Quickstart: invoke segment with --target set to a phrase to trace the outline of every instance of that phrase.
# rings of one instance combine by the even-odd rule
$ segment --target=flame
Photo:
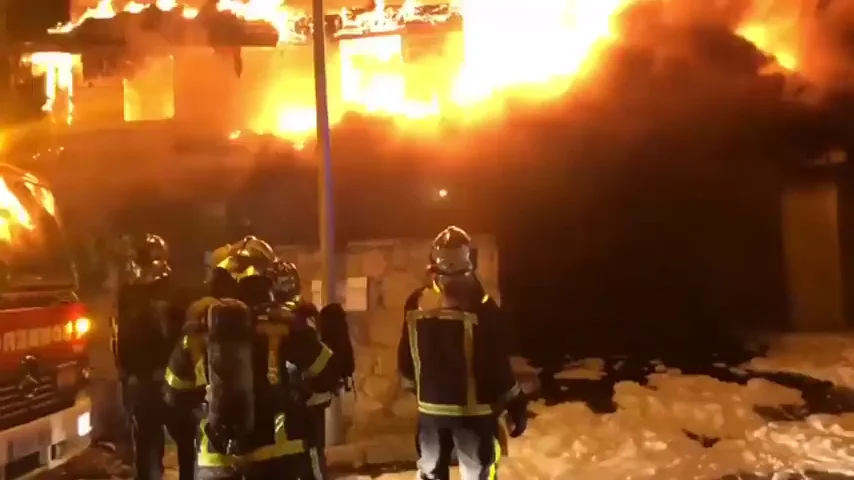
[[[53,112],[59,96],[64,94],[66,101],[65,121],[70,125],[73,119],[74,105],[73,101],[74,87],[74,70],[82,65],[80,56],[64,52],[37,52],[24,57],[23,61],[30,64],[34,76],[45,75],[45,102],[41,110],[48,112]]]
[[[278,39],[280,44],[304,40],[302,36],[296,33],[294,27],[297,21],[305,16],[301,13],[284,5],[281,0],[252,0],[245,2],[238,0],[219,0],[216,7],[220,11],[229,12],[240,18],[249,21],[265,21],[275,28],[278,33]]]
[[[400,8],[389,8],[383,0],[377,0],[373,9],[357,15],[344,8],[339,13],[342,28],[335,33],[339,38],[340,64],[330,64],[329,69],[340,69],[341,91],[329,94],[340,98],[340,104],[330,105],[330,122],[335,123],[350,111],[394,117],[402,125],[422,125],[424,121],[452,116],[467,119],[488,118],[503,111],[503,99],[510,95],[545,100],[571,89],[575,79],[592,73],[603,50],[619,38],[614,26],[616,16],[637,0],[456,0],[447,15],[424,14],[416,0],[405,0]],[[803,13],[796,7],[757,2],[735,32],[778,60],[779,65],[790,70],[798,68],[799,47],[797,29]],[[284,94],[284,82],[271,77],[265,103],[247,129],[280,135],[302,142],[312,135],[316,124],[313,95],[307,92],[298,99]],[[432,23],[446,21],[453,12],[463,17],[462,41],[413,75],[414,68],[403,61],[404,42],[400,32],[406,22],[417,20]],[[306,40],[295,27],[307,15],[284,4],[282,0],[218,0],[216,8],[249,21],[264,21],[276,28],[280,45]],[[47,110],[51,109],[59,91],[66,91],[71,98],[71,71],[76,63],[69,54],[43,52],[32,55],[31,62],[47,74]],[[108,19],[119,13],[109,0],[102,0],[76,20],[53,31],[69,32],[89,19]],[[195,18],[200,10],[179,4],[177,0],[156,0],[153,5],[163,11],[180,11],[184,18]],[[131,1],[121,11],[136,14],[151,6]]]
[[[279,43],[286,43],[303,39],[295,32],[294,25],[299,19],[305,17],[301,13],[284,5],[281,0],[252,0],[248,1],[234,0],[219,0],[216,5],[218,11],[231,13],[238,17],[248,21],[263,21],[268,23],[276,29],[279,34]],[[177,0],[157,0],[150,5],[133,1],[129,2],[118,12],[114,7],[111,0],[98,0],[97,5],[83,13],[80,17],[73,21],[50,30],[53,33],[69,33],[89,19],[107,19],[115,17],[119,13],[139,14],[152,5],[162,12],[180,11],[183,18],[190,19],[196,18],[199,13],[199,9],[179,4]]]
[[[12,229],[16,227],[22,227],[28,230],[34,230],[34,226],[30,215],[15,194],[11,191],[3,178],[0,178],[0,241],[7,243],[12,242]]]
[[[404,117],[416,119],[438,114],[440,109],[437,100],[426,104],[407,98],[406,83],[402,53],[402,38],[398,35],[389,35],[346,40],[340,42],[342,89],[342,93],[345,109],[370,113]]]
[[[56,215],[56,206],[54,197],[51,191],[44,187],[32,183],[28,181],[24,182],[26,187],[39,203],[42,207],[49,215],[54,216]]]
[[[803,28],[811,11],[808,2],[765,2],[753,2],[735,33],[753,44],[759,49],[776,59],[780,66],[792,72],[798,68],[801,54],[801,43],[803,39]]]
[[[111,0],[98,0],[96,6],[88,9],[79,17],[72,21],[49,30],[52,33],[66,33],[70,32],[88,20],[93,19],[109,19],[114,17],[119,13],[125,12],[134,14],[142,12],[148,5],[132,1],[126,4],[123,9],[117,11],[113,5]],[[169,12],[180,8],[182,16],[189,19],[195,18],[199,13],[198,9],[179,5],[177,0],[156,0],[153,4],[155,7],[164,12]]]
[[[527,0],[523,2],[508,0],[468,0],[462,4],[465,64],[455,95],[463,104],[487,99],[510,87],[536,86],[545,97],[567,89],[567,80],[584,70],[590,60],[595,58],[596,49],[614,37],[611,22],[615,15],[629,4],[630,0],[598,0],[594,2],[583,0]],[[529,25],[534,28],[520,29],[520,25]],[[560,48],[556,54],[554,48]]]

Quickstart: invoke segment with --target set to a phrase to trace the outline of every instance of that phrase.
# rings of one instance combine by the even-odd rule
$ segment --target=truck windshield
[[[26,178],[0,177],[0,291],[19,289],[34,289],[64,287],[74,287],[75,277],[71,256],[57,218],[54,197],[49,189]]]

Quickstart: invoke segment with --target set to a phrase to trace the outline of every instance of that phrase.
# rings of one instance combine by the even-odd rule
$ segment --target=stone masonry
[[[387,430],[396,430],[400,420],[411,419],[414,415],[414,403],[412,397],[401,390],[397,370],[396,351],[402,329],[404,301],[415,288],[427,283],[426,267],[430,241],[397,239],[354,243],[348,245],[345,253],[337,258],[340,298],[344,295],[343,283],[348,279],[367,278],[367,311],[347,313],[356,354],[355,398],[345,399],[345,412],[350,426],[348,435],[351,440],[370,434],[371,438]],[[494,238],[487,235],[475,235],[474,239],[479,250],[479,276],[490,295],[498,299],[498,254]],[[297,265],[301,273],[304,292],[311,292],[312,281],[320,278],[320,258],[315,250],[302,247],[277,247],[279,254]]]

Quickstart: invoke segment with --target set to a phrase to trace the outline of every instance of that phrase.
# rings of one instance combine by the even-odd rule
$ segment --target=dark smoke
[[[434,137],[399,129],[390,119],[350,115],[333,132],[339,241],[395,236],[429,237],[448,223],[498,234],[504,306],[525,328],[527,346],[557,349],[602,343],[616,350],[676,342],[688,351],[742,328],[783,328],[787,314],[782,259],[780,197],[798,166],[833,147],[850,148],[854,103],[848,89],[850,21],[854,8],[849,2],[809,2],[765,9],[773,2],[672,0],[637,2],[618,19],[622,40],[605,49],[593,70],[575,82],[566,95],[545,104],[508,100],[503,118],[473,127],[448,120]],[[155,157],[147,165],[123,164],[107,180],[94,174],[86,179],[70,157],[48,172],[77,218],[134,211],[121,222],[162,234],[186,253],[188,269],[202,258],[198,252],[234,238],[238,228],[202,222],[223,213],[200,205],[228,201],[227,213],[241,226],[277,243],[316,243],[316,172],[310,166],[313,144],[300,151],[266,150],[239,166],[216,161],[184,167]],[[737,25],[762,15],[779,22],[781,31],[801,34],[803,70],[791,73],[776,67],[773,59],[733,32]],[[435,179],[451,190],[455,202],[446,208],[427,205],[413,193]],[[550,47],[559,57],[560,44]]]

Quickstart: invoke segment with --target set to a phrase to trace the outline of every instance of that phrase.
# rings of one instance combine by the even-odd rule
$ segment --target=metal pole
[[[337,301],[334,267],[334,228],[333,219],[334,215],[331,158],[331,138],[328,109],[324,23],[325,19],[323,0],[313,0],[313,28],[314,66],[316,109],[316,158],[318,165],[319,225],[319,235],[320,251],[323,263],[322,280],[322,303],[325,305]]]
[[[329,121],[326,71],[325,32],[325,14],[323,0],[313,0],[313,41],[316,108],[316,159],[318,167],[319,225],[319,239],[322,264],[322,304],[326,305],[337,301],[336,288],[334,236],[334,212],[331,149],[331,135]],[[326,411],[326,445],[339,445],[344,439],[341,398],[336,395]]]

